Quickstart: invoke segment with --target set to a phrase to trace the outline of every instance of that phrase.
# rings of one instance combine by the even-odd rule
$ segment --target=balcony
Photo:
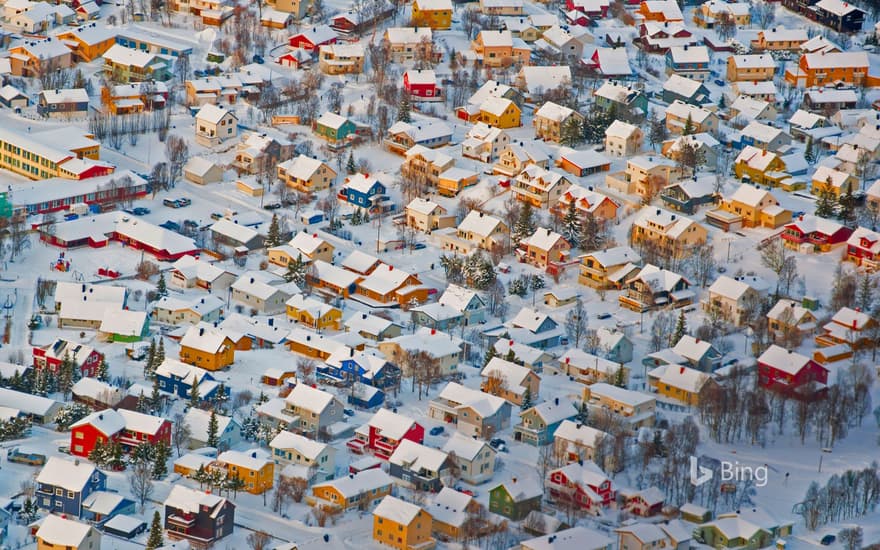
[[[169,523],[181,526],[185,528],[188,528],[194,525],[196,520],[196,516],[191,514],[172,514],[167,517]]]

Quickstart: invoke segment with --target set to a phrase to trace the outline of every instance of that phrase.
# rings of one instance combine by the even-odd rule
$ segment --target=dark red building
[[[403,76],[403,87],[410,95],[416,98],[431,99],[440,97],[440,90],[437,86],[435,72],[432,70],[420,70],[412,69],[406,71]]]
[[[549,487],[550,495],[555,499],[573,503],[589,513],[597,513],[599,508],[606,506],[612,502],[616,496],[611,480],[593,463],[588,461],[582,464],[578,463],[571,463],[564,467],[553,470],[548,474]]]
[[[356,430],[356,438],[348,442],[347,446],[354,452],[363,453],[367,451],[371,452],[378,458],[386,460],[394,453],[401,441],[405,439],[422,444],[424,440],[424,428],[419,424],[410,418],[387,409],[379,409],[369,422]]]
[[[808,357],[773,344],[758,359],[759,384],[766,388],[779,391],[790,392],[811,383],[823,386],[827,383],[828,370],[817,362]]]
[[[338,35],[332,28],[326,25],[320,25],[307,28],[301,32],[291,36],[289,39],[289,45],[294,48],[300,48],[309,51],[317,51],[319,47],[323,45],[336,44],[338,40]]]
[[[814,216],[801,216],[799,219],[785,226],[781,237],[790,248],[798,249],[804,244],[812,245],[814,252],[827,252],[834,246],[846,242],[852,233],[852,229],[834,221]]]
[[[171,440],[171,421],[163,418],[123,409],[116,410],[109,409],[102,411],[96,412],[71,425],[70,448],[71,454],[78,456],[87,457],[98,442],[105,444],[109,442],[119,442],[124,450],[128,451],[143,443],[154,445],[162,442],[170,446]]]
[[[104,359],[104,355],[89,346],[59,338],[51,345],[44,347],[34,347],[32,351],[34,368],[39,369],[47,368],[57,375],[63,361],[67,356],[79,369],[82,377],[96,377],[99,367]]]

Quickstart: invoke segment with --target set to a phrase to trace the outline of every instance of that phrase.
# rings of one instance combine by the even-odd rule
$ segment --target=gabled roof
[[[37,483],[49,485],[67,490],[78,492],[82,491],[89,481],[92,476],[98,471],[93,464],[83,461],[78,461],[68,460],[57,457],[49,457],[46,463],[36,478]]]
[[[762,363],[791,375],[796,375],[805,367],[813,361],[808,357],[774,344],[769,347],[758,359],[758,363]]]
[[[312,488],[327,487],[332,487],[347,499],[357,495],[375,490],[392,484],[392,478],[382,470],[378,468],[371,468],[361,471],[356,474],[352,474],[323,483],[315,484]]]
[[[577,412],[573,404],[570,400],[557,398],[550,401],[545,401],[525,410],[520,413],[521,417],[533,412],[539,416],[544,422],[548,426],[559,423],[564,420],[574,417]]]
[[[446,462],[448,458],[448,454],[441,450],[423,445],[407,439],[403,439],[389,458],[389,463],[402,466],[406,469],[418,472],[423,469],[428,472],[439,472]]]
[[[367,423],[367,425],[378,430],[384,436],[396,440],[401,440],[405,435],[416,423],[412,418],[383,408],[378,410]]]
[[[219,505],[225,505],[227,500],[217,495],[183,486],[175,483],[164,503],[165,506],[179,510],[186,513],[199,514],[201,507],[209,507],[212,511]]]
[[[373,512],[374,517],[384,518],[400,525],[408,525],[423,511],[418,505],[407,502],[390,495],[386,495],[383,499],[376,507]]]
[[[53,514],[51,514],[43,519],[36,533],[36,538],[50,545],[55,546],[75,548],[81,548],[85,540],[94,530],[90,525],[76,521],[67,519]]]
[[[285,399],[288,404],[295,407],[299,407],[307,411],[320,414],[333,403],[338,400],[329,392],[312,387],[306,384],[297,384]]]
[[[201,326],[193,326],[189,328],[181,340],[180,345],[213,354],[219,352],[229,338],[225,333],[212,327],[203,325]]]

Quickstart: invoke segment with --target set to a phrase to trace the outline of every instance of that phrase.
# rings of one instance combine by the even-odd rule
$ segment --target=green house
[[[111,310],[105,314],[99,329],[99,333],[107,340],[113,342],[123,342],[127,343],[139,341],[149,334],[149,318],[146,312],[125,310]]]
[[[11,218],[13,210],[11,201],[7,192],[0,192],[0,218]]]
[[[694,538],[699,542],[715,548],[724,548],[746,550],[756,550],[766,547],[771,543],[772,535],[769,531],[739,517],[720,518],[699,526],[694,530]]]
[[[489,511],[501,515],[515,521],[523,520],[531,511],[540,510],[543,493],[541,485],[536,480],[520,480],[514,477],[512,480],[502,483],[490,490],[490,496]]]
[[[326,112],[313,124],[313,130],[316,135],[332,143],[344,140],[349,136],[355,134],[356,130],[356,125],[350,120],[344,117],[331,112]]]

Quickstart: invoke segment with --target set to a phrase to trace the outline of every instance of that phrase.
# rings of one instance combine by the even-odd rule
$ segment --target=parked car
[[[607,312],[602,312],[604,313],[600,313],[597,315],[597,319],[602,320],[608,319],[612,317],[612,315],[611,314]]]
[[[196,221],[187,219],[188,220],[184,220],[183,225],[183,226],[187,228],[194,229],[198,228],[198,224]]]
[[[158,226],[174,232],[179,232],[181,228],[179,224],[175,222],[168,220]]]
[[[264,205],[263,208],[266,210],[276,210],[282,208],[282,207],[281,203],[275,202],[273,203],[269,203]]]
[[[219,220],[223,218],[224,217],[223,214],[217,212],[213,212],[210,216],[212,220]]]
[[[192,203],[191,199],[187,198],[178,198],[177,200],[179,204],[183,207],[191,205]]]
[[[828,546],[832,544],[836,541],[836,536],[832,534],[828,534],[828,535],[823,536],[819,543],[823,545],[824,546]]]
[[[433,436],[438,436],[444,433],[446,429],[442,426],[437,426],[430,429],[429,434]]]
[[[716,85],[724,87],[726,84],[723,80],[719,79],[716,79],[714,82]]]
[[[163,200],[163,205],[167,207],[176,208],[180,208],[183,206],[180,202],[179,199],[173,199],[167,198]]]
[[[258,64],[264,64],[264,59],[262,56],[258,55],[254,55],[253,58],[253,63]]]
[[[356,414],[355,413],[352,409],[346,408],[343,410],[344,415],[351,417],[352,417]]]
[[[496,448],[494,449],[499,449],[499,447],[506,446],[506,442],[503,439],[499,438],[492,438],[489,443],[491,447]]]
[[[149,208],[141,207],[137,207],[132,210],[133,214],[137,216],[141,216],[149,214],[151,212]]]
[[[426,245],[423,243],[415,243],[411,245],[411,249],[414,250],[421,250],[426,248]]]

